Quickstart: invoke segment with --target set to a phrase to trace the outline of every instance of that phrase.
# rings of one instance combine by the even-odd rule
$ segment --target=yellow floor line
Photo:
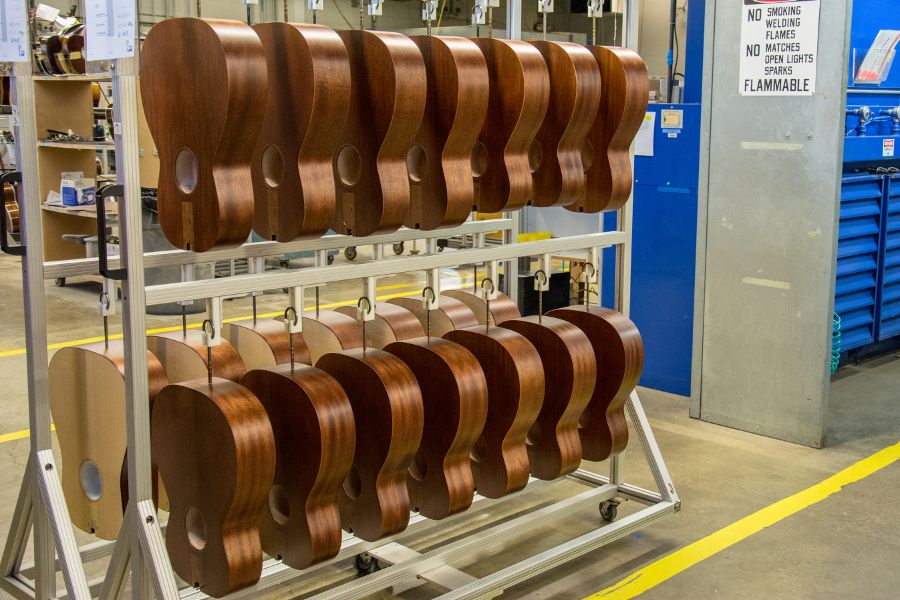
[[[55,343],[48,345],[48,350],[56,350],[66,347],[100,342],[104,340],[103,336],[94,337]],[[385,291],[395,289],[417,290],[421,288],[423,284],[396,284],[376,287],[377,291]],[[172,326],[147,330],[147,335],[151,335],[180,330],[182,325]],[[25,355],[26,348],[18,348],[0,352],[0,358]],[[320,304],[320,309],[328,309],[353,304],[356,299],[328,304]],[[463,274],[443,281],[449,281],[455,284],[464,284],[471,276]],[[406,292],[376,297],[376,301],[385,300],[409,295],[409,291]],[[281,315],[282,311],[269,313],[258,314],[256,318],[271,318]],[[223,319],[223,322],[232,322],[251,319],[252,315]],[[441,286],[446,290],[459,289],[462,285]],[[108,339],[121,339],[123,334],[111,334]],[[200,323],[188,324],[191,329],[201,327]],[[307,307],[306,311],[314,310],[312,307]]]
[[[23,439],[30,437],[30,431],[27,429],[0,435],[0,444],[18,440]],[[51,424],[51,431],[55,431],[55,425]]]
[[[590,596],[586,599],[625,600],[639,595],[710,557],[755,534],[841,491],[843,487],[859,481],[900,460],[900,442],[862,460],[815,485],[756,512],[712,534],[674,552],[641,569],[615,584]]]

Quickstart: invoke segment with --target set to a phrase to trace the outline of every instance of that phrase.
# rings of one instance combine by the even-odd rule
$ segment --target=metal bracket
[[[302,317],[304,309],[304,287],[298,286],[288,289],[288,306],[293,309],[296,316],[296,320],[285,318],[284,323],[285,329],[288,334],[302,333]]]
[[[383,13],[383,6],[384,0],[369,0],[367,3],[367,14],[370,16],[381,16]]]
[[[211,333],[203,329],[203,345],[211,347],[220,345],[222,341],[222,333],[223,315],[222,317],[223,306],[221,297],[214,297],[206,299],[206,308],[207,318],[213,326]]]
[[[366,277],[363,281],[363,290],[362,297],[368,299],[368,304],[365,309],[359,304],[358,316],[360,321],[372,321],[375,319],[376,297],[376,277]]]
[[[424,308],[429,311],[438,309],[440,304],[441,282],[440,269],[437,268],[426,270],[426,286],[432,290],[433,294],[424,296]]]

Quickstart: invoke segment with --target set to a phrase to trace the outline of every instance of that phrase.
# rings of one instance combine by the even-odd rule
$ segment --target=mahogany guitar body
[[[417,317],[407,309],[394,304],[380,302],[375,304],[375,319],[366,323],[366,346],[381,349],[392,342],[408,340],[424,336],[425,332]],[[335,308],[336,312],[355,318],[358,308],[351,306]]]
[[[468,289],[442,291],[442,296],[461,301],[473,311],[480,325],[484,325],[487,318],[488,308],[490,325],[494,326],[511,319],[520,318],[521,314],[515,302],[506,294],[498,293],[498,297],[490,301],[489,308],[480,292]]]
[[[203,337],[201,331],[190,329],[185,333],[181,331],[169,332],[147,336],[148,350],[155,355],[162,365],[170,383],[179,383],[194,379],[208,379],[207,348],[203,343]],[[219,377],[239,383],[245,374],[245,367],[240,355],[228,341],[223,339],[220,345],[212,346],[212,373],[214,377]]]
[[[270,319],[261,319],[254,323],[252,319],[244,321],[225,323],[222,329],[222,337],[230,343],[239,354],[247,372],[257,369],[264,369],[291,362],[290,337],[282,322]],[[311,364],[311,356],[301,333],[293,334],[294,360],[296,364]]]
[[[332,162],[348,111],[351,86],[349,63],[345,46],[336,32],[323,26],[273,22],[254,25],[265,51],[268,70],[269,91],[265,115],[251,163],[255,201],[253,228],[263,238],[285,242],[298,238],[319,237],[327,231],[334,218],[336,204],[334,175]]]
[[[303,337],[308,348],[310,359],[310,364],[316,364],[325,354],[358,348],[362,347],[362,330],[358,319],[334,311],[322,310],[318,316],[302,317],[302,323]]]
[[[395,356],[382,351],[357,349],[338,353],[326,354],[315,366],[329,374],[343,387],[352,406],[356,427],[356,441],[353,465],[339,495],[339,503],[342,526],[363,540],[374,541],[404,530],[408,524],[410,507],[407,485],[408,470],[419,447],[424,427],[423,403],[417,380],[405,363]]]
[[[546,315],[567,321],[579,327],[587,336],[594,349],[597,366],[597,381],[592,397],[580,421],[580,431],[584,458],[593,461],[601,461],[624,450],[628,441],[628,428],[624,412],[625,404],[640,379],[643,366],[643,345],[639,331],[629,319],[620,313],[603,307],[591,307],[587,310],[582,304],[551,311]]]
[[[262,404],[248,389],[230,380],[214,378],[211,386],[206,378],[167,386],[159,394],[153,408],[151,424],[151,443],[163,481],[169,493],[170,513],[166,534],[166,545],[173,569],[181,578],[210,596],[219,597],[254,584],[261,576],[262,556],[258,527],[273,481],[276,457],[273,432]]]
[[[427,84],[424,63],[418,47],[406,36],[392,32],[347,30],[338,32],[348,52],[352,82],[348,117],[335,158],[337,206],[333,229],[342,234],[363,236],[394,231],[402,225],[410,209],[410,190],[406,164],[407,154],[415,139],[424,113]]]
[[[540,354],[544,369],[545,383],[544,402],[537,420],[528,433],[528,450],[532,475],[538,479],[553,480],[575,471],[582,460],[582,447],[579,435],[579,421],[591,398],[597,377],[597,367],[593,347],[585,334],[576,326],[566,321],[546,316],[539,320],[536,315],[504,322],[501,327],[516,331],[528,339]]]
[[[124,348],[121,340],[111,340],[107,349],[103,342],[60,349],[53,355],[49,370],[49,389],[50,403],[62,459],[62,483],[70,516],[75,526],[102,539],[113,540],[118,536],[123,517],[124,501],[120,480],[123,476],[127,447]],[[157,395],[168,382],[160,362],[149,351],[147,355],[149,402],[151,407]]]
[[[428,35],[411,37],[422,53],[427,74],[427,97],[423,120],[415,141],[407,156],[411,192],[411,206],[404,225],[410,228],[426,230],[456,226],[464,222],[470,214],[474,203],[474,188],[472,178],[471,155],[485,119],[488,102],[488,75],[486,62],[478,46],[466,38]]]
[[[489,74],[489,99],[487,116],[472,155],[475,183],[475,209],[481,212],[491,213],[520,208],[532,202],[534,195],[529,152],[544,119],[549,104],[550,86],[547,65],[537,48],[526,42],[486,38],[472,40],[480,47],[486,60]]]
[[[279,557],[290,567],[300,569],[335,556],[340,549],[342,536],[337,496],[353,462],[356,432],[351,405],[344,391],[333,378],[321,370],[305,365],[280,365],[271,369],[249,371],[242,383],[259,398],[266,410],[274,433],[276,456],[274,483],[269,493],[269,508],[264,512],[260,521],[261,548],[270,556]]]
[[[254,206],[250,162],[266,106],[267,75],[265,55],[261,41],[250,26],[236,21],[173,18],[158,23],[151,30],[142,46],[140,81],[143,105],[149,127],[159,154],[158,208],[161,228],[168,240],[178,248],[200,252],[212,249],[239,245],[246,241],[252,227]]]
[[[7,223],[7,232],[14,237],[20,236],[20,209],[16,187],[5,183],[2,187],[2,195],[5,208],[5,213],[4,217]]]
[[[474,355],[480,364],[488,385],[488,413],[483,431],[472,453],[472,463],[477,493],[489,498],[498,498],[524,488],[528,481],[530,471],[526,437],[539,415],[543,401],[544,387],[544,372],[540,356],[532,344],[523,336],[505,328],[477,326],[447,333],[444,338],[462,345]]]
[[[647,109],[649,81],[646,65],[639,55],[630,49],[604,46],[592,46],[587,49],[592,53],[599,65],[603,85],[597,117],[587,137],[593,159],[591,165],[586,168],[587,187],[584,200],[567,206],[569,210],[591,213],[621,208],[628,200],[631,194],[633,179],[629,149],[642,123]]]
[[[424,405],[424,431],[421,443],[409,470],[408,485],[410,499],[414,510],[431,519],[440,519],[467,509],[472,503],[474,487],[470,456],[482,432],[487,415],[488,399],[487,383],[480,365],[474,355],[459,344],[438,338],[420,338],[415,340],[392,343],[384,349],[401,359],[412,371],[419,383]]]
[[[476,315],[463,302],[447,297],[442,296],[438,308],[431,311],[430,319],[431,323],[430,329],[432,337],[442,337],[450,331],[471,327],[479,324]],[[415,297],[402,297],[389,300],[388,303],[401,307],[415,315],[424,331],[428,326],[428,313],[425,309],[421,298]]]
[[[586,187],[582,150],[586,137],[595,121],[601,96],[601,79],[597,62],[583,45],[568,42],[534,41],[533,45],[541,52],[548,66],[551,92],[547,114],[537,135],[532,153],[534,170],[534,205],[541,207],[572,204],[584,199]]]

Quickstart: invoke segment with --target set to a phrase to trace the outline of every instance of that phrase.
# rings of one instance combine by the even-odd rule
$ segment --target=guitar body
[[[273,481],[276,458],[273,432],[262,404],[248,389],[230,380],[214,378],[211,386],[206,378],[167,386],[159,394],[153,408],[151,423],[151,443],[161,476],[169,494],[170,514],[166,532],[166,545],[173,569],[178,576],[210,596],[219,597],[254,584],[261,576],[262,556],[258,527]]]
[[[49,370],[49,397],[62,459],[62,483],[70,516],[75,526],[102,539],[113,540],[118,536],[123,517],[124,501],[120,482],[124,469],[127,441],[125,422],[126,405],[124,348],[121,340],[111,340],[108,350],[103,342],[60,349],[53,355]],[[151,406],[160,390],[168,383],[161,364],[152,354],[147,352],[149,402]]]
[[[62,53],[62,42],[58,34],[52,34],[41,39],[41,51],[45,58],[41,62],[46,64],[48,73],[52,75],[61,75],[65,73],[59,60]]]
[[[431,311],[430,319],[431,323],[430,331],[432,337],[442,337],[450,331],[472,327],[478,324],[476,316],[465,304],[455,299],[442,296],[438,308]],[[425,309],[421,298],[415,297],[402,297],[389,300],[388,303],[404,308],[416,317],[424,331],[428,326],[428,313]]]
[[[195,379],[207,380],[208,376],[207,359],[207,348],[203,344],[203,337],[201,331],[189,329],[184,335],[180,330],[147,336],[148,350],[155,355],[161,364],[170,383],[179,383]],[[223,339],[219,346],[212,346],[212,372],[214,377],[218,377],[239,383],[245,374],[245,366],[238,352],[228,341]]]
[[[255,323],[251,320],[224,323],[221,336],[235,348],[241,357],[247,372],[257,369],[267,369],[282,364],[291,364],[290,335],[286,332],[283,322],[270,319],[259,320]],[[294,364],[311,364],[311,358],[302,334],[293,334],[294,342]]]
[[[440,519],[467,509],[472,504],[474,485],[470,456],[483,430],[488,410],[488,391],[486,379],[476,358],[461,345],[439,338],[420,338],[410,341],[391,343],[385,350],[401,359],[412,371],[420,386],[424,407],[424,431],[421,443],[409,470],[408,487],[413,510],[431,519]]]
[[[415,139],[424,111],[427,85],[426,74],[421,52],[409,38],[399,33],[350,30],[338,32],[346,47],[349,57],[352,81],[349,112],[334,163],[336,182],[337,208],[332,229],[341,234],[361,236],[394,231],[404,222],[410,207],[410,190],[406,164],[407,154]]]
[[[263,512],[259,525],[262,548],[269,556],[278,557],[289,567],[300,569],[335,556],[340,551],[342,535],[338,504],[338,494],[353,462],[355,442],[355,427],[351,405],[343,389],[331,376],[314,367],[302,365],[280,365],[271,369],[249,371],[242,383],[263,403],[274,433],[276,455],[274,483],[269,493],[269,509]]]
[[[520,208],[532,202],[534,195],[529,152],[544,119],[549,104],[550,86],[547,65],[537,48],[526,42],[486,38],[472,40],[480,47],[486,60],[489,73],[489,99],[487,115],[472,156],[475,184],[475,208],[480,212],[492,213]]]
[[[359,349],[338,353],[326,354],[315,366],[329,374],[343,387],[352,406],[356,427],[356,438],[353,464],[339,495],[339,502],[342,526],[364,541],[374,541],[401,531],[408,525],[410,505],[407,484],[408,471],[420,443],[423,431],[423,401],[416,378],[403,361],[391,354],[375,349]]]
[[[246,241],[252,227],[254,206],[250,162],[266,106],[267,75],[265,56],[261,42],[251,27],[236,21],[173,18],[155,24],[142,46],[140,81],[143,105],[149,127],[159,154],[160,169],[158,199],[160,225],[167,239],[178,248],[197,252],[239,245]]]
[[[357,319],[334,311],[322,310],[317,317],[302,317],[302,323],[303,337],[308,348],[310,359],[310,364],[316,364],[321,357],[329,353],[340,352],[361,347],[363,342],[361,325]]]
[[[71,26],[65,29],[60,33],[60,37],[62,49],[59,62],[65,73],[74,75],[85,74],[86,70],[86,65],[85,58],[83,53],[85,44],[84,33],[84,24],[79,23]]]
[[[0,79],[0,104],[5,105],[12,105],[11,92],[11,78],[8,76],[2,76]]]
[[[551,311],[545,315],[565,320],[579,327],[588,337],[595,353],[597,368],[597,381],[592,397],[580,421],[580,432],[584,458],[593,461],[602,461],[625,450],[628,440],[628,427],[624,412],[625,404],[640,379],[643,366],[643,347],[640,333],[632,322],[621,313],[602,307],[591,307],[587,309],[581,304]]]
[[[484,325],[487,317],[493,327],[510,319],[520,318],[521,314],[515,302],[506,294],[498,293],[498,297],[490,301],[489,307],[486,306],[485,301],[480,292],[468,289],[442,291],[442,296],[461,301],[474,313],[480,325]],[[489,318],[486,309],[489,308],[490,313]]]
[[[419,48],[424,59],[427,76],[427,96],[424,117],[415,141],[407,156],[410,183],[411,205],[405,224],[409,228],[427,230],[456,226],[464,222],[470,214],[474,203],[474,189],[472,179],[471,154],[483,125],[488,103],[488,74],[485,59],[479,48],[470,40],[459,37],[429,36],[412,36],[412,40]]]
[[[534,205],[542,207],[571,204],[584,199],[586,187],[582,150],[586,137],[595,121],[601,96],[601,79],[597,62],[583,45],[568,42],[534,41],[533,45],[542,53],[548,67],[551,86],[549,105],[545,119],[536,137],[533,158],[537,164],[534,174]]]
[[[545,383],[544,402],[537,420],[528,433],[528,451],[532,475],[538,479],[551,480],[562,477],[576,470],[582,460],[582,446],[579,434],[579,421],[591,398],[597,378],[597,366],[593,347],[585,334],[576,326],[566,321],[546,316],[539,320],[536,315],[504,322],[501,326],[521,334],[532,343],[541,357],[544,369]]]
[[[587,137],[594,159],[586,171],[587,184],[585,200],[566,206],[569,210],[592,213],[621,208],[627,202],[632,190],[633,178],[629,149],[643,121],[647,109],[649,81],[646,65],[639,55],[630,49],[614,47],[592,46],[587,49],[593,54],[599,65],[603,84],[598,114]]]
[[[417,317],[405,308],[392,304],[378,302],[375,308],[375,319],[366,323],[366,346],[382,350],[387,345],[393,342],[408,340],[424,336],[425,332]],[[357,307],[346,306],[335,309],[339,313],[355,318],[357,313]]]
[[[506,328],[479,326],[447,333],[444,337],[463,346],[473,354],[480,364],[488,385],[488,413],[483,431],[471,455],[476,491],[487,498],[499,498],[524,488],[528,481],[530,471],[526,437],[539,415],[543,401],[544,387],[544,371],[540,356],[532,344],[523,336]]]
[[[264,238],[284,242],[299,238],[319,237],[327,231],[335,215],[335,185],[332,162],[347,114],[351,87],[349,63],[345,46],[336,32],[323,26],[272,22],[253,26],[265,50],[268,71],[269,91],[265,115],[251,163],[255,203],[253,225],[255,232]]]
[[[7,232],[14,237],[18,237],[20,233],[20,210],[16,188],[12,185],[6,184],[2,186],[2,192],[5,209],[5,217],[7,225]]]

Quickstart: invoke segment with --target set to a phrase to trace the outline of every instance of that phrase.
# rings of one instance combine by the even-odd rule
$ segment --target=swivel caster
[[[366,575],[374,573],[378,571],[382,568],[377,558],[376,558],[365,552],[364,552],[354,556],[354,565],[360,575]]]
[[[394,243],[392,247],[395,255],[401,255],[404,251],[405,246],[403,242],[397,242],[399,243]]]
[[[344,251],[345,259],[352,261],[357,258],[357,251],[356,247],[347,247]]]
[[[55,279],[55,285],[58,287],[65,287],[66,285],[66,278],[62,277],[60,277]]]
[[[617,518],[617,507],[619,502],[615,500],[600,502],[599,509],[602,519],[606,522],[611,523]]]

